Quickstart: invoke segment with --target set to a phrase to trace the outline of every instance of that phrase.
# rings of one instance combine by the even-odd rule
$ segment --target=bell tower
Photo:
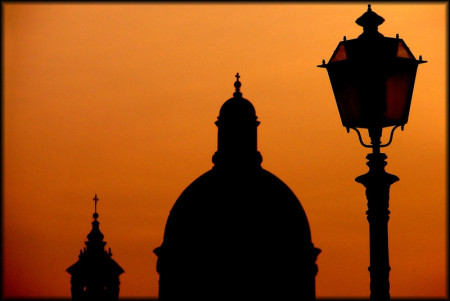
[[[96,194],[93,199],[95,203],[95,208],[93,216],[92,229],[87,236],[88,240],[85,243],[86,247],[80,252],[78,261],[66,270],[71,276],[71,290],[72,300],[102,300],[106,301],[118,300],[119,292],[119,276],[125,271],[112,258],[111,247],[107,252],[105,249],[106,242],[103,241],[104,236],[99,228],[97,207],[98,198]]]

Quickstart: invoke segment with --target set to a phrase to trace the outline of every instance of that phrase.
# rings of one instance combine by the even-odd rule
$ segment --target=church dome
[[[189,185],[176,201],[169,215],[165,231],[165,241],[169,246],[171,243],[202,246],[209,248],[220,246],[225,247],[228,243],[231,248],[238,247],[267,248],[276,253],[275,248],[307,246],[311,246],[311,234],[308,221],[302,205],[289,187],[277,177],[262,167],[254,171],[233,175],[213,169],[203,174]],[[258,247],[253,244],[257,243]],[[269,243],[273,245],[265,245]]]
[[[286,297],[314,300],[314,279],[317,269],[315,262],[318,251],[311,242],[311,233],[306,215],[298,199],[285,183],[268,171],[261,168],[253,173],[232,176],[213,169],[202,175],[186,188],[175,203],[168,217],[162,246],[156,252],[159,257],[158,270],[161,276],[160,289],[160,298],[164,301],[164,292],[184,292],[185,296],[196,296],[197,300],[204,300],[202,296],[225,296],[231,298],[237,295],[255,300],[270,296],[274,298]],[[165,283],[171,282],[166,275],[176,275],[184,280],[169,288],[164,287]],[[195,285],[202,282],[201,288]]]
[[[234,239],[244,235],[243,240],[248,238],[244,233],[246,227],[251,227],[253,232],[250,236],[254,236],[261,232],[263,240],[268,241],[274,230],[277,229],[284,232],[274,235],[280,239],[292,235],[301,244],[311,244],[311,233],[306,215],[298,199],[289,187],[277,177],[263,168],[254,171],[232,175],[213,169],[203,174],[186,188],[175,203],[169,215],[165,235],[169,241],[172,235],[179,236],[179,231],[192,231],[191,235],[179,237],[182,239],[193,240],[193,233],[198,233],[198,243],[209,244],[214,235],[224,235],[223,231],[232,231]],[[223,236],[220,240],[223,242],[227,239]],[[182,224],[184,228],[176,228]],[[241,241],[242,245],[249,242]]]
[[[167,221],[162,245],[154,251],[158,257],[157,270],[160,275],[159,300],[239,300],[243,299],[256,300],[280,300],[284,298],[292,300],[315,300],[315,276],[317,272],[315,261],[320,250],[315,248],[311,240],[310,228],[304,209],[291,189],[277,177],[261,167],[261,156],[257,150],[256,137],[256,128],[260,122],[248,123],[241,123],[232,118],[229,125],[221,122],[231,116],[243,116],[256,120],[255,110],[251,103],[241,97],[237,81],[235,97],[229,100],[222,106],[217,124],[219,129],[218,138],[218,149],[213,160],[215,166],[192,182],[181,194],[172,207]]]

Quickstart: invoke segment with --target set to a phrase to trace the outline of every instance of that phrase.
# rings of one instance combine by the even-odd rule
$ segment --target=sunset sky
[[[355,132],[347,133],[341,123],[326,69],[317,68],[323,59],[328,60],[342,38],[355,39],[363,30],[354,21],[367,10],[367,2],[337,3],[324,2],[252,3],[156,3],[128,4],[117,2],[106,4],[64,2],[40,4],[3,2],[3,297],[70,297],[70,275],[64,270],[76,262],[90,230],[94,208],[93,196],[97,193],[100,228],[115,260],[126,270],[121,276],[121,297],[157,297],[158,277],[153,249],[161,244],[167,217],[176,199],[190,183],[213,166],[211,159],[217,147],[217,128],[215,124],[221,105],[233,95],[236,72],[240,72],[243,96],[254,104],[258,118],[258,148],[263,157],[262,166],[282,179],[296,194],[307,214],[315,246],[323,250],[318,259],[319,270],[316,280],[316,297],[369,297],[369,228],[365,213],[367,209],[364,187],[353,180],[368,171],[365,155],[371,151],[361,146]],[[391,186],[389,231],[391,296],[396,297],[444,297],[447,293],[447,140],[447,2],[372,2],[372,9],[386,20],[378,30],[388,38],[398,33],[416,57],[420,55],[429,63],[419,65],[408,123],[403,132],[397,129],[392,145],[381,150],[388,155],[386,170],[401,179]]]

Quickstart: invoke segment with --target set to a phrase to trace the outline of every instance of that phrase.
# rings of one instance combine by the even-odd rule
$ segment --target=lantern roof
[[[346,60],[364,59],[376,61],[397,58],[411,59],[416,60],[409,48],[406,44],[403,39],[397,38],[387,38],[385,37],[374,44],[361,43],[361,39],[345,40],[340,42],[334,52],[329,61],[331,63]]]
[[[374,37],[372,36],[379,37],[383,37],[383,35],[377,31],[378,26],[382,24],[385,21],[384,18],[372,11],[371,6],[369,3],[367,12],[366,12],[360,17],[355,21],[358,25],[362,26],[364,30],[363,34],[360,35],[359,38]]]
[[[345,35],[343,41],[339,42],[339,43],[328,62],[331,63],[348,60],[363,60],[367,62],[373,62],[376,64],[380,62],[385,62],[396,58],[413,60],[417,63],[425,63],[420,56],[418,61],[416,59],[402,38],[400,40],[398,33],[395,38],[385,37],[380,33],[378,31],[378,26],[384,23],[384,18],[375,13],[371,8],[370,3],[366,12],[355,21],[359,25],[363,27],[364,31],[359,37],[355,39],[347,40]],[[325,61],[323,64],[317,67],[326,67]]]

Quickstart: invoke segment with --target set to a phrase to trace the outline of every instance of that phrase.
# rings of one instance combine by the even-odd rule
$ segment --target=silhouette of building
[[[119,294],[119,276],[125,271],[112,258],[111,250],[109,247],[108,253],[105,249],[106,242],[103,241],[104,236],[99,229],[98,214],[96,208],[98,199],[96,194],[94,198],[95,206],[95,211],[93,215],[92,229],[87,236],[88,240],[85,242],[86,246],[84,250],[80,250],[79,259],[76,263],[71,266],[66,270],[71,276],[71,288],[72,300],[118,300]]]
[[[199,177],[182,192],[170,212],[165,229],[162,245],[153,251],[158,256],[157,271],[160,275],[159,284],[159,300],[270,300],[315,300],[315,278],[317,271],[316,259],[321,250],[314,247],[306,214],[294,193],[276,176],[261,167],[262,157],[257,148],[257,128],[259,124],[254,107],[240,92],[241,84],[237,73],[233,97],[226,101],[221,108],[216,124],[218,128],[218,149],[212,159],[214,167]]]

